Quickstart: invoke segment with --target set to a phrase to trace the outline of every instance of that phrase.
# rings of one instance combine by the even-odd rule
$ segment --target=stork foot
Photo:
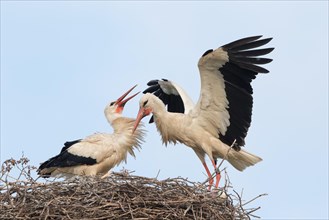
[[[211,191],[212,185],[213,187],[213,182],[214,182],[212,177],[210,175],[209,180],[208,191]]]
[[[110,176],[111,172],[110,171],[108,172],[104,175],[100,178],[102,179],[106,178]]]
[[[212,160],[212,163],[214,167],[216,175],[216,179],[215,188],[217,189],[219,185],[220,180],[221,178],[220,171],[217,169],[215,160]]]
[[[208,190],[209,191],[211,191],[211,188],[213,184],[213,180],[214,182],[212,175],[209,170],[205,162],[202,163],[205,169],[208,176],[209,183]]]

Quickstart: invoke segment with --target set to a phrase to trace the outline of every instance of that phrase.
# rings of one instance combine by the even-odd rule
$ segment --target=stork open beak
[[[116,100],[116,104],[118,105],[117,110],[117,112],[122,112],[123,109],[125,105],[129,100],[133,98],[138,94],[141,92],[138,92],[131,96],[125,99],[124,98],[138,85],[135,85],[120,97]]]

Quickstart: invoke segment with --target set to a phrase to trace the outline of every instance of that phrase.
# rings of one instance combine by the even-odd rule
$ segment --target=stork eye
[[[114,102],[112,102],[111,101],[110,106],[112,106],[116,103]]]
[[[144,100],[143,107],[145,107],[145,106],[148,102],[148,100],[146,100],[145,102]]]

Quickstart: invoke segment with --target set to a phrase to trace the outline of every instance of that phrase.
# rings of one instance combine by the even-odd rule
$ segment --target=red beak
[[[139,92],[125,99],[124,98],[138,85],[135,85],[120,97],[117,99],[116,104],[119,106],[117,107],[123,108],[127,102],[138,94],[139,94]]]
[[[142,107],[140,107],[136,120],[134,125],[133,132],[134,133],[137,128],[139,124],[142,119],[143,118],[148,114],[145,114],[145,109]]]
[[[136,120],[134,125],[133,132],[134,133],[138,126],[140,122],[144,117],[149,115],[151,114],[153,110],[149,107],[145,108],[144,107],[140,107]]]

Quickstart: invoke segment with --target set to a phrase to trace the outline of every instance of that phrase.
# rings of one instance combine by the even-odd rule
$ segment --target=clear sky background
[[[31,161],[31,165],[36,165],[57,154],[65,141],[82,138],[95,132],[113,132],[102,112],[107,103],[114,100],[133,85],[138,84],[137,90],[145,90],[147,81],[159,78],[167,78],[181,85],[196,102],[198,98],[200,86],[197,64],[199,58],[207,49],[214,48],[240,38],[255,35],[274,38],[268,46],[277,48],[268,56],[275,60],[265,67],[271,70],[269,74],[261,75],[253,82],[254,94],[253,121],[246,140],[246,150],[263,157],[263,162],[242,172],[236,171],[228,163],[224,163],[235,190],[243,193],[243,199],[248,200],[262,193],[270,194],[253,202],[250,207],[262,206],[256,213],[264,219],[328,219],[328,1],[265,1],[210,1],[152,2],[60,1],[1,1],[1,162],[12,157],[18,159],[23,152]],[[154,125],[146,124],[148,132],[145,143],[135,159],[129,156],[128,163],[115,167],[114,172],[124,168],[135,171],[136,175],[155,177],[159,173],[158,179],[181,176],[193,181],[203,182],[206,178],[203,166],[192,150],[182,145],[164,147]],[[124,115],[132,117],[137,116],[139,96],[126,105]]]

